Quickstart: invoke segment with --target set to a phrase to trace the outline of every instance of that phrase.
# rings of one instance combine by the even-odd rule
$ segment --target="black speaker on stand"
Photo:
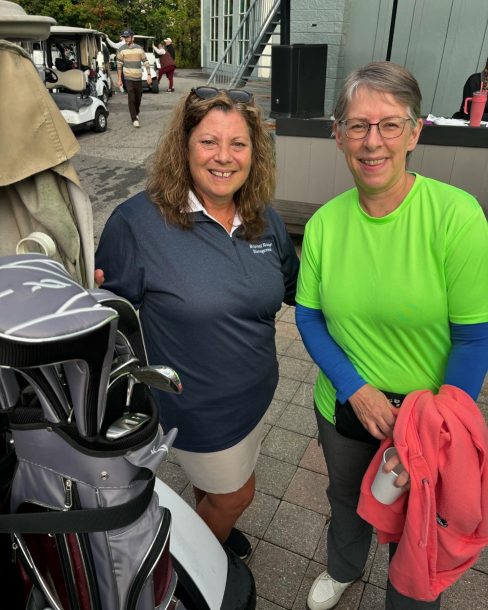
[[[290,45],[278,45],[272,46],[271,101],[271,109],[270,116],[274,118],[318,118],[324,116],[325,89],[327,61],[327,44],[292,44]]]

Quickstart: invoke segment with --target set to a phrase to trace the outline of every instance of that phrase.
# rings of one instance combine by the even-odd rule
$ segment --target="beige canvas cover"
[[[94,250],[92,208],[88,197],[81,187],[78,176],[70,160],[79,149],[76,139],[48,92],[28,54],[19,46],[4,40],[0,41],[0,255],[15,254],[17,243],[34,231],[44,232],[51,236],[56,245],[57,252],[54,258],[60,261],[77,281],[90,288],[93,284]]]

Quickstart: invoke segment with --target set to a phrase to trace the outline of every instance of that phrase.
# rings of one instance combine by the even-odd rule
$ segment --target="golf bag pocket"
[[[34,430],[31,425],[12,423],[12,429],[17,457],[17,463],[10,493],[10,514],[0,517],[0,531],[10,533],[12,537],[12,557],[17,561],[24,585],[22,610],[34,608],[28,601],[37,598],[54,610],[162,610],[169,605],[176,583],[169,551],[171,516],[168,510],[160,506],[154,490],[154,472],[165,453],[157,450],[165,439],[159,426],[144,445],[131,450],[88,449],[78,444],[63,430],[42,426]]]

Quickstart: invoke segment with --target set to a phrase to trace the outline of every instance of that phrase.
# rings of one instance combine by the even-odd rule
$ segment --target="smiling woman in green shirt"
[[[356,513],[361,480],[381,440],[393,435],[397,409],[406,393],[425,388],[437,392],[442,383],[456,385],[476,399],[486,374],[488,347],[488,230],[482,209],[471,195],[452,186],[407,171],[407,156],[416,146],[422,126],[420,115],[421,94],[416,79],[404,68],[388,62],[375,62],[353,72],[346,80],[335,109],[334,136],[357,185],[318,210],[306,225],[297,293],[296,320],[305,345],[320,369],[314,391],[319,435],[328,467],[331,514],[327,541],[328,569],[313,582],[308,599],[309,610],[326,610],[336,605],[345,590],[364,572],[373,528]],[[401,595],[388,581],[386,610],[439,609],[440,599],[428,603]],[[409,484],[406,470],[396,478],[399,487]]]

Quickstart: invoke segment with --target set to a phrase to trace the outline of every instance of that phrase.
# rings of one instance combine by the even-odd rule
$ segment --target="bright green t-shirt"
[[[449,323],[470,324],[488,321],[488,227],[482,210],[475,198],[460,189],[416,174],[415,183],[402,204],[390,214],[381,218],[369,217],[360,206],[357,189],[352,189],[335,198],[318,210],[307,223],[304,236],[296,301],[306,307],[322,310],[331,336],[341,346],[360,375],[370,384],[382,390],[403,394],[419,389],[437,390],[441,384],[451,346]],[[329,421],[333,421],[336,389],[320,370],[314,390],[315,401],[320,411]]]

